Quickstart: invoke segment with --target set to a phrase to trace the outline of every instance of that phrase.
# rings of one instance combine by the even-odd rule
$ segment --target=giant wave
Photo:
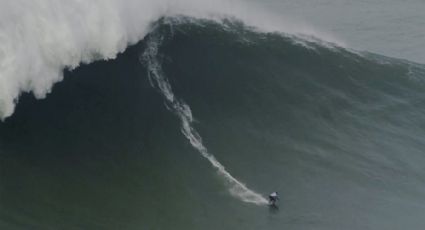
[[[358,53],[307,37],[258,31],[237,20],[212,20],[178,16],[162,18],[153,22],[143,39],[113,60],[96,62],[65,72],[65,80],[55,85],[50,96],[43,100],[37,100],[25,92],[16,107],[16,113],[0,124],[0,225],[8,228],[69,229],[82,228],[95,229],[186,228],[189,222],[194,229],[220,229],[223,223],[236,229],[277,229],[284,225],[294,229],[356,229],[418,228],[422,225],[424,171],[423,142],[425,87],[424,83],[425,69],[423,65],[366,53]],[[264,215],[264,209],[233,201],[220,186],[223,180],[233,196],[252,203],[265,204],[262,195],[274,188],[284,195],[280,214]],[[215,183],[210,168],[204,169],[209,162],[218,172],[219,184]],[[90,61],[104,56],[88,54]],[[199,153],[209,161],[204,161],[190,152]],[[50,89],[50,82],[46,81],[45,90]],[[251,189],[239,182],[240,177]]]

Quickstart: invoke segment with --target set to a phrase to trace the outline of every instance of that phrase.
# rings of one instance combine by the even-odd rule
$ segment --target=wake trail
[[[141,59],[146,65],[151,86],[159,90],[164,97],[166,101],[167,108],[177,115],[181,122],[181,131],[189,141],[193,148],[197,150],[201,155],[209,161],[212,166],[216,169],[218,173],[225,181],[231,195],[245,202],[260,205],[264,205],[269,202],[260,194],[250,189],[244,184],[231,175],[225,168],[208,150],[203,144],[201,136],[193,126],[194,119],[189,105],[174,95],[172,88],[162,68],[158,55],[158,50],[164,38],[155,34],[147,39],[147,47],[141,57]]]

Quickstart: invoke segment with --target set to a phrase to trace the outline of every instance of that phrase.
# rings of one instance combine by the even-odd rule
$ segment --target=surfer
[[[278,193],[276,192],[272,192],[269,196],[269,204],[271,205],[275,205],[278,200],[279,200]]]

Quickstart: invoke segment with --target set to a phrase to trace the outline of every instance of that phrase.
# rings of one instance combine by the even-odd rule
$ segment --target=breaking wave
[[[167,0],[156,1],[148,0],[98,0],[90,1],[68,0],[62,1],[48,0],[32,1],[19,0],[15,1],[1,1],[0,6],[0,118],[4,119],[12,114],[21,93],[26,92],[31,92],[38,98],[43,98],[50,92],[54,84],[62,80],[64,69],[74,69],[82,63],[88,63],[101,59],[105,60],[115,58],[117,54],[123,52],[129,45],[137,43],[150,31],[152,23],[165,16],[185,15],[193,17],[215,19],[219,20],[226,17],[235,17],[264,30],[279,30],[287,32],[312,34],[331,39],[330,37],[315,31],[307,26],[291,24],[285,24],[281,18],[271,16],[267,13],[261,13],[258,7],[254,8],[246,3],[234,0],[230,1],[182,0],[175,1]]]
[[[142,40],[112,60],[95,62],[72,70],[65,70],[65,80],[57,84],[45,100],[38,100],[28,93],[22,94],[14,114],[0,124],[0,229],[160,229],[185,228],[202,229],[220,229],[226,226],[236,229],[280,229],[283,225],[295,229],[404,229],[419,229],[423,227],[425,172],[424,142],[425,130],[425,65],[366,53],[357,53],[307,36],[259,31],[240,21],[232,19],[211,20],[198,17],[163,17],[147,27],[146,35],[134,36],[132,41]],[[266,203],[262,195],[274,190],[283,194],[279,212],[270,213],[254,205],[247,205],[229,196],[227,191],[240,200],[255,204]],[[2,72],[2,87],[20,89],[18,82],[33,86],[41,82],[43,74],[31,77],[24,81],[6,81]],[[35,58],[41,66],[49,66],[60,75],[59,65]],[[122,47],[110,50],[111,57],[128,45],[125,37]],[[202,167],[204,163],[218,172],[219,180],[215,180],[211,169]],[[87,62],[104,56],[92,56],[87,53]],[[51,82],[45,81],[44,89],[50,89]],[[73,63],[77,66],[82,56],[78,56]],[[102,51],[94,37],[91,42]],[[65,64],[58,55],[54,61]]]

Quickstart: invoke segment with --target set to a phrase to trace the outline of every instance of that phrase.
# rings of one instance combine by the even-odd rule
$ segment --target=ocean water
[[[424,228],[425,140],[425,67],[422,54],[420,22],[416,20],[422,3],[413,1],[396,2],[364,1],[265,2],[235,1],[210,3],[202,1],[127,1],[57,2],[44,0],[33,4],[22,1],[1,3],[0,28],[0,113],[3,120],[0,124],[0,229],[318,229],[420,229]],[[277,207],[268,207],[266,197],[271,191],[278,191],[281,197]],[[402,37],[387,40],[378,38],[394,33],[392,20],[398,23]],[[368,14],[372,23],[364,24]]]
[[[246,0],[277,15],[280,15],[281,19],[276,19],[283,23],[287,20],[294,24],[306,26],[333,36],[343,42],[347,47],[358,50],[364,50],[388,56],[402,58],[421,63],[425,63],[425,56],[424,52],[425,42],[425,27],[423,23],[424,19],[425,2],[420,0],[406,0],[402,1],[388,0],[369,0],[365,1],[327,0],[301,1],[271,0],[258,2],[254,0]]]

